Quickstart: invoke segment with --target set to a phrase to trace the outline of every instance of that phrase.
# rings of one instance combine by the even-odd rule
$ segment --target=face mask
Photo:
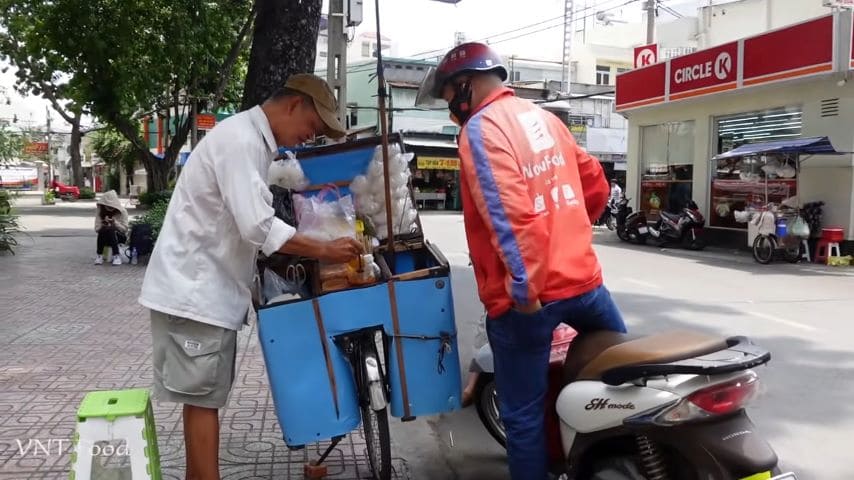
[[[455,90],[454,95],[448,104],[451,115],[451,119],[461,127],[468,119],[472,113],[471,98],[472,100],[471,81],[467,81],[463,83],[455,86]]]

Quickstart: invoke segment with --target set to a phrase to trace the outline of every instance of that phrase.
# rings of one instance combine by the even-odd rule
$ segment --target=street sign
[[[658,59],[658,48],[657,44],[654,44],[637,47],[634,48],[634,68],[643,68],[657,63]]]

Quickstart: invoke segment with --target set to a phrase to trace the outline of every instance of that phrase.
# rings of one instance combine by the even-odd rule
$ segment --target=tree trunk
[[[73,118],[71,124],[72,126],[70,142],[70,158],[72,169],[73,184],[79,188],[84,188],[84,179],[82,169],[81,148],[80,150],[82,136],[81,129],[81,112],[77,112]]]
[[[168,153],[162,160],[149,152],[139,152],[143,157],[143,164],[147,174],[146,178],[147,182],[147,192],[160,192],[168,189],[169,176],[174,162],[174,156],[170,161]]]
[[[321,15],[322,0],[256,0],[257,13],[248,69],[244,89],[241,109],[245,110],[261,103],[277,90],[284,86],[286,79],[293,73],[314,72],[317,39]]]

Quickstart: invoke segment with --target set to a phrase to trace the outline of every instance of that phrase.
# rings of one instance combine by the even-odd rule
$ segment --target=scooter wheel
[[[475,388],[475,403],[478,414],[482,423],[490,434],[501,446],[506,448],[506,432],[500,418],[498,406],[498,394],[496,388],[495,379],[493,374],[481,373]]]

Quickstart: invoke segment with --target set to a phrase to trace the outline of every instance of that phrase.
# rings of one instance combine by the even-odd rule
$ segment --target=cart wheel
[[[369,404],[361,406],[363,433],[366,441],[368,461],[374,480],[391,480],[391,450],[388,415],[387,408],[377,411],[373,410]]]
[[[753,256],[756,261],[761,264],[768,264],[772,261],[775,249],[776,249],[776,242],[774,238],[768,235],[758,235],[755,239],[753,245]]]

